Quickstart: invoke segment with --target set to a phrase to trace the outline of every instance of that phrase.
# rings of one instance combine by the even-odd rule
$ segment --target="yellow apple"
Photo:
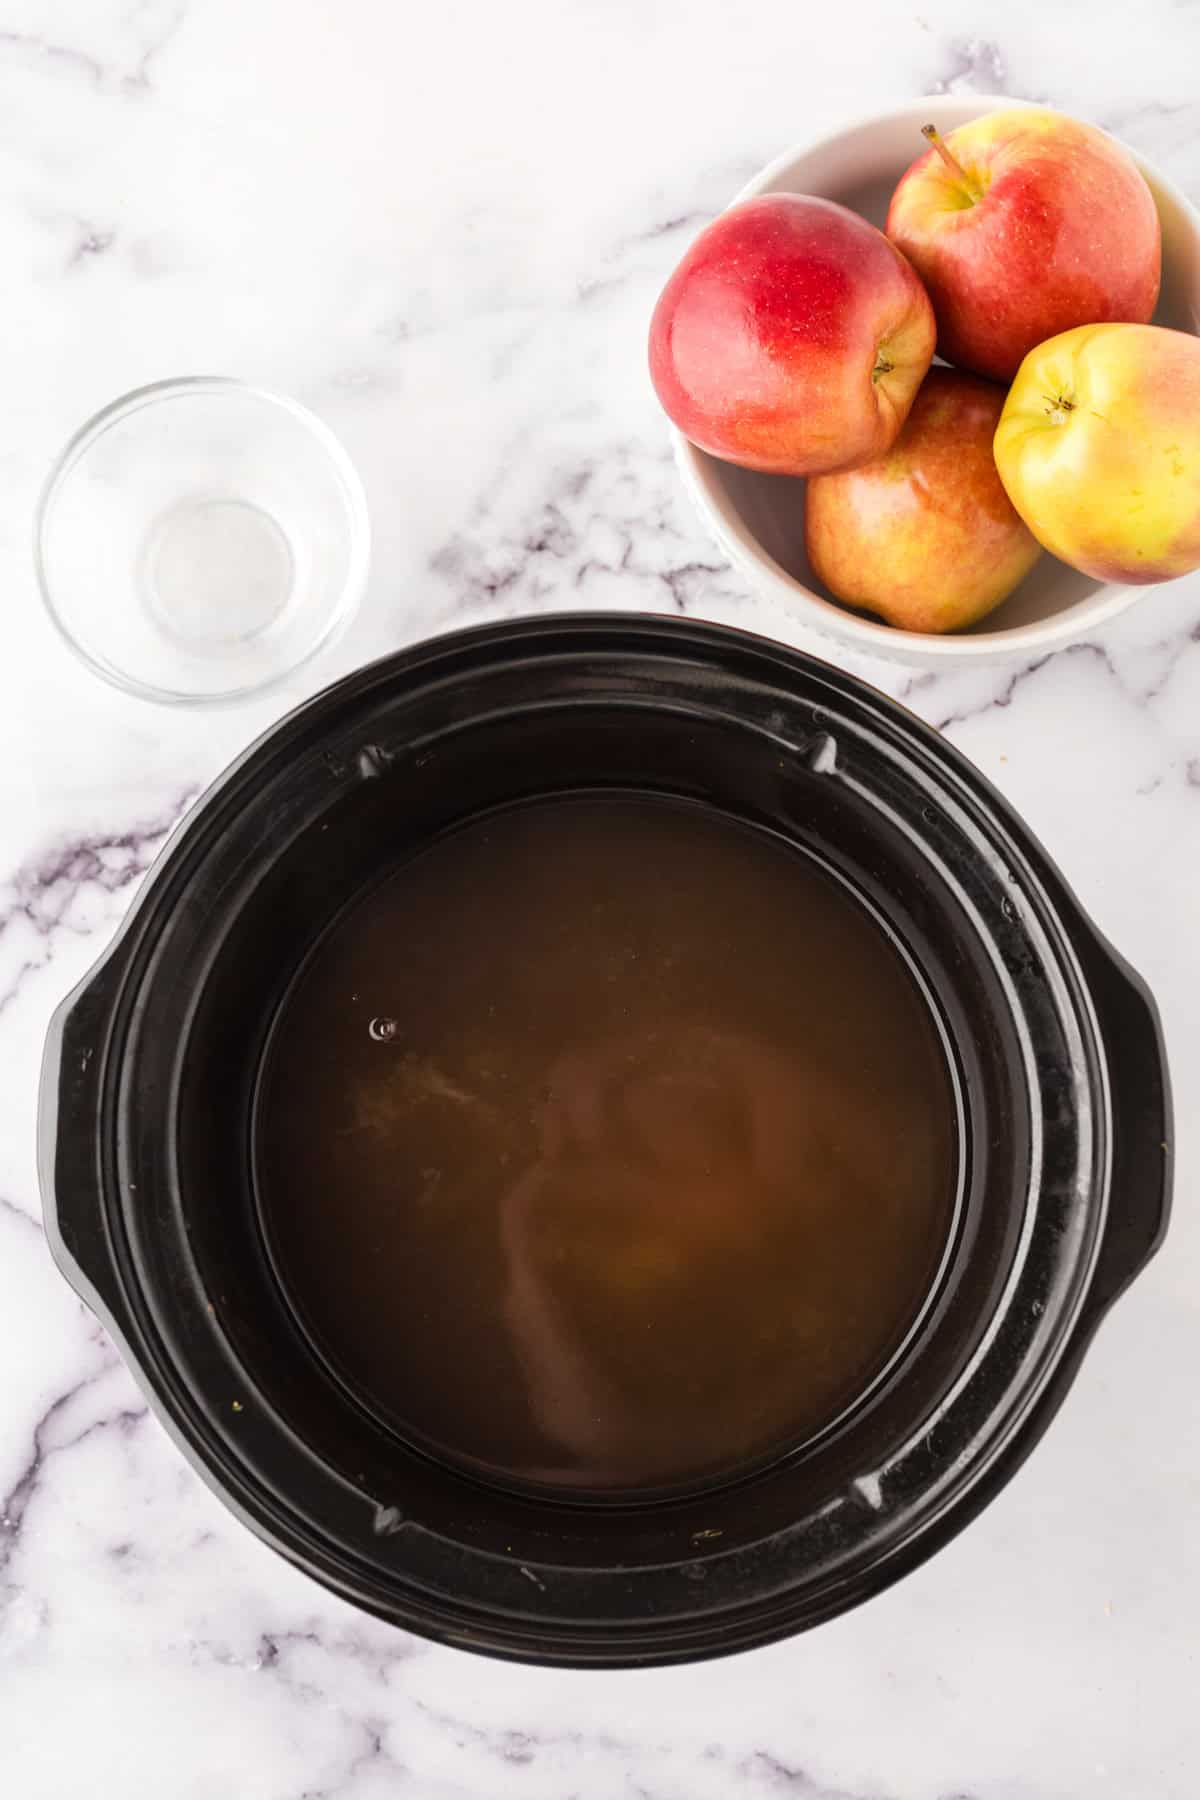
[[[1037,539],[1063,561],[1098,579],[1123,584],[1149,583],[1180,576],[1200,565],[1200,337],[1149,325],[1109,323],[1076,328],[1048,340],[1027,354],[1012,385],[995,435],[994,455],[1007,494]]]

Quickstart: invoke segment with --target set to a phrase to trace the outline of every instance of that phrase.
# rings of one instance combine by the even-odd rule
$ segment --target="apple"
[[[1157,302],[1161,269],[1160,226],[1155,202],[1145,179],[1121,146],[1096,128],[1050,111],[1016,108],[985,115],[940,137],[933,125],[923,129],[933,145],[902,177],[891,202],[885,229],[925,281],[938,321],[938,353],[945,360],[1007,382],[1035,345],[1072,327],[1105,321],[1147,322]]]
[[[814,477],[807,486],[805,528],[808,557],[817,575],[839,599],[877,614],[894,626],[917,632],[945,632],[969,625],[996,607],[1028,573],[1040,555],[1039,545],[1007,497],[993,461],[992,442],[1006,400],[1003,390],[973,375],[938,366],[929,371],[896,443],[884,456],[854,469]]]
[[[851,464],[883,453],[894,440],[933,356],[935,325],[928,299],[909,264],[875,227],[838,204],[811,196],[775,193],[735,205],[700,234],[670,278],[651,318],[649,357],[653,384],[668,416],[698,447],[735,464],[762,471],[800,476]]]
[[[1116,323],[1079,327],[1039,345],[1022,363],[1003,410],[995,438],[995,460],[1007,493],[1038,540],[1066,563],[1100,580],[1137,585],[1180,576],[1200,566],[1200,338],[1155,326]]]

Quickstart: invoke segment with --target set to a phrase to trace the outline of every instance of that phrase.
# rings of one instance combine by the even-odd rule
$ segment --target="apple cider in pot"
[[[957,1103],[939,1028],[905,957],[864,903],[829,872],[782,840],[692,803],[636,794],[600,793],[534,801],[471,822],[431,844],[340,915],[301,968],[276,1021],[263,1072],[256,1123],[256,1171],[267,1240],[293,1305],[316,1347],[366,1404],[403,1436],[488,1478],[602,1494],[699,1484],[789,1450],[829,1424],[885,1368],[907,1336],[934,1284],[951,1232],[958,1178]]]

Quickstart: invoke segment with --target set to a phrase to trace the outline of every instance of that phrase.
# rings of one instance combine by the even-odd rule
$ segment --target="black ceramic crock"
[[[255,746],[190,814],[158,861],[114,947],[56,1015],[46,1051],[41,1108],[41,1169],[47,1220],[58,1265],[111,1331],[183,1451],[243,1521],[302,1569],[363,1608],[431,1637],[504,1656],[582,1666],[666,1662],[745,1648],[830,1618],[895,1580],[961,1528],[1011,1475],[1052,1416],[1104,1311],[1159,1245],[1167,1221],[1170,1118],[1163,1045],[1149,993],[1092,927],[1043,850],[977,772],[930,730],[866,686],[801,654],[728,630],[652,617],[574,617],[503,623],[422,645],[356,673],[301,708]],[[443,1465],[392,1433],[344,1388],[305,1339],[265,1254],[249,1150],[257,1071],[274,1012],[313,938],[362,887],[455,821],[528,795],[615,787],[691,797],[784,836],[840,873],[888,923],[920,970],[953,1052],[962,1123],[962,1191],[956,1235],[936,1293],[902,1359],[835,1428],[766,1469],[669,1501],[603,1503],[510,1492]]]

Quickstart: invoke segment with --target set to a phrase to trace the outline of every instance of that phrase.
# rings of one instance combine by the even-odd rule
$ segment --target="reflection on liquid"
[[[956,1162],[950,1084],[935,1032],[907,969],[868,914],[827,875],[779,843],[693,807],[617,796],[534,805],[457,832],[364,899],[325,940],[288,1001],[273,1048],[259,1133],[264,1197],[275,1250],[300,1310],[329,1355],[384,1414],[429,1446],[505,1477],[607,1491],[697,1480],[790,1445],[827,1422],[889,1356],[925,1294],[946,1238]],[[387,1040],[370,1028],[382,1016],[397,1023]]]
[[[706,1462],[753,1451],[765,1425],[794,1411],[798,1357],[805,1360],[804,1386],[825,1390],[831,1407],[843,1382],[838,1342],[869,1330],[870,1284],[863,1281],[863,1233],[887,1241],[897,1221],[885,1218],[889,1177],[883,1145],[892,1134],[863,1135],[846,1114],[846,1097],[823,1080],[819,1068],[750,1035],[717,1032],[699,1022],[677,1027],[647,1054],[636,1054],[622,1037],[566,1053],[551,1066],[536,1116],[537,1154],[505,1191],[500,1208],[508,1281],[504,1309],[536,1422],[562,1454],[559,1464],[529,1474],[562,1480],[573,1466],[585,1467],[602,1486],[671,1473],[684,1437],[692,1459],[704,1443]],[[721,1320],[719,1354],[705,1329]]]

